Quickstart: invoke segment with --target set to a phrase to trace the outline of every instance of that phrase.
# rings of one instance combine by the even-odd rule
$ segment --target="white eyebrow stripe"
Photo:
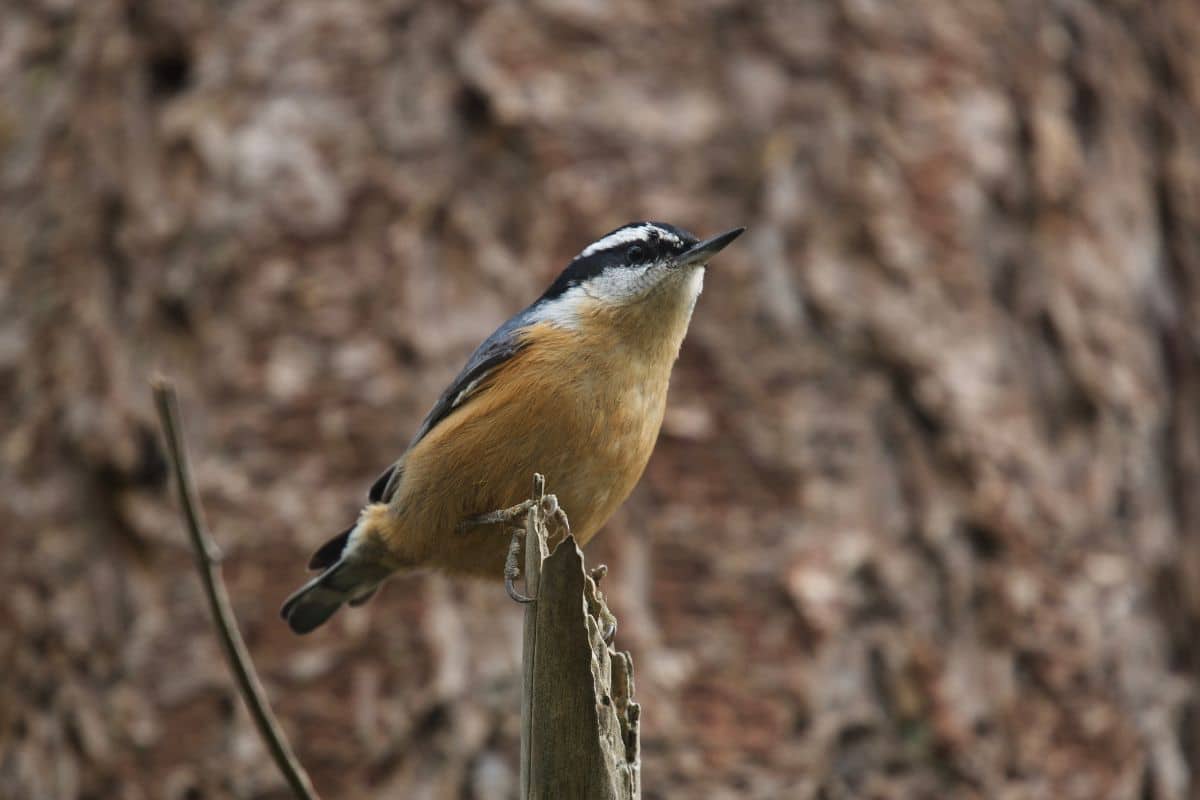
[[[656,231],[660,238],[667,239],[677,244],[681,241],[674,234],[651,225],[642,225],[635,227],[627,227],[614,232],[590,245],[581,252],[579,257],[586,257],[600,251],[607,250],[626,243],[638,241],[645,242],[649,240],[652,231]]]

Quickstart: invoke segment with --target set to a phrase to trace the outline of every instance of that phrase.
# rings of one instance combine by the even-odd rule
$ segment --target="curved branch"
[[[269,752],[295,795],[303,800],[319,800],[306,772],[296,757],[271,710],[248,651],[240,634],[232,607],[221,576],[219,550],[205,528],[182,440],[176,396],[173,385],[167,379],[159,378],[152,382],[153,393],[178,489],[182,514],[193,548],[196,563],[221,645],[242,697]]]

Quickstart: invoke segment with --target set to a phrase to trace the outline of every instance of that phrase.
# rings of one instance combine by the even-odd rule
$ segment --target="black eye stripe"
[[[607,269],[624,267],[633,262],[645,263],[647,256],[662,258],[681,253],[698,241],[696,237],[682,229],[665,223],[635,222],[609,232],[581,252],[558,277],[537,302],[552,299],[559,296],[569,289],[603,273]],[[602,250],[589,250],[610,236],[632,228],[641,228],[644,232],[639,237],[630,236],[624,241],[605,246]],[[630,255],[634,248],[640,248],[641,252],[635,255]]]

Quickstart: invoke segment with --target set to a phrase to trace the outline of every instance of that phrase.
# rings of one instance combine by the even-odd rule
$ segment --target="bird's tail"
[[[323,624],[345,603],[355,606],[365,602],[393,570],[386,562],[385,549],[373,524],[377,515],[386,512],[386,506],[378,504],[368,507],[355,525],[322,546],[313,557],[308,566],[324,570],[291,595],[282,606],[280,614],[296,634],[306,634]]]
[[[307,634],[328,620],[350,598],[348,590],[352,587],[346,576],[345,564],[339,563],[311,580],[290,596],[285,602],[281,610],[281,615],[296,634]]]

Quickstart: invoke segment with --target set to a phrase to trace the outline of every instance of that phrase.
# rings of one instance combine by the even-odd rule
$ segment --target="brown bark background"
[[[0,24],[0,797],[13,798],[275,798],[287,795],[229,683],[166,486],[146,380],[160,368],[178,380],[199,485],[243,629],[282,721],[324,797],[504,798],[516,793],[521,611],[495,586],[411,576],[308,639],[293,638],[275,615],[311,548],[342,527],[474,344],[532,297],[590,239],[632,218],[664,219],[707,234],[745,223],[751,231],[714,265],[676,372],[664,434],[640,487],[588,554],[613,568],[605,586],[638,669],[646,798],[911,797],[1183,798],[1200,796],[1200,12],[1194,1],[586,2],[7,0]]]

